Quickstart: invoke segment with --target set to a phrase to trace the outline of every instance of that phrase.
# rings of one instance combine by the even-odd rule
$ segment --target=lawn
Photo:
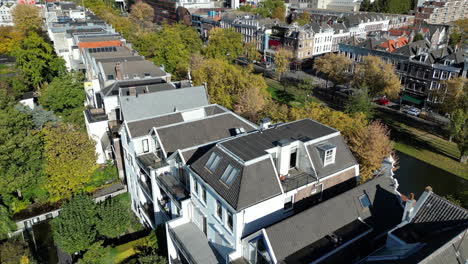
[[[0,64],[0,75],[5,74],[14,73],[15,71],[14,67],[12,64],[11,66],[9,65]]]
[[[384,118],[385,123],[391,128],[391,136],[395,143],[394,149],[406,154],[449,172],[460,177],[468,180],[468,164],[463,164],[458,161],[460,154],[456,144],[434,135],[429,132],[420,130],[408,125],[388,118]]]
[[[113,263],[119,263],[128,258],[138,253],[138,249],[136,249],[140,246],[143,246],[147,241],[147,237],[144,237],[139,239],[111,248],[110,255],[113,261]]]
[[[293,106],[302,106],[307,100],[312,102],[323,103],[319,99],[313,96],[307,96],[307,91],[303,89],[299,89],[298,87],[291,85],[287,86],[285,91],[284,85],[277,81],[271,79],[265,78],[265,80],[268,86],[267,89],[268,92],[274,100],[279,102]]]

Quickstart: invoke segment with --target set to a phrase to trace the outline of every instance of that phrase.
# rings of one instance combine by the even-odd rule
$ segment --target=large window
[[[142,142],[143,151],[144,153],[149,152],[149,144],[148,139],[143,139]]]
[[[325,167],[326,165],[334,163],[335,156],[334,153],[335,149],[330,149],[325,151],[324,163]]]
[[[230,185],[236,177],[238,173],[238,169],[233,167],[230,163],[224,172],[220,179],[225,183],[228,185]]]
[[[202,201],[206,204],[206,189],[203,185],[201,188],[201,197]]]
[[[214,152],[213,152],[209,158],[206,164],[205,165],[206,168],[208,169],[212,172],[214,172],[221,159],[221,157]]]
[[[196,195],[198,195],[198,183],[194,178],[194,185],[193,190]]]
[[[234,230],[233,229],[233,216],[231,212],[227,211],[226,210],[227,218],[227,226],[230,231]]]

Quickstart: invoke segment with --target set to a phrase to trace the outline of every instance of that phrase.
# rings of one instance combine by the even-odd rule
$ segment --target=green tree
[[[42,19],[39,14],[39,9],[35,5],[19,4],[14,7],[12,11],[12,17],[15,28],[19,29],[21,32],[26,33],[32,31],[36,32],[40,32],[43,23]]]
[[[242,39],[242,35],[236,32],[232,29],[217,28],[213,28],[209,34],[208,44],[204,51],[204,55],[209,58],[221,59],[225,59],[229,61],[239,57],[243,53]]]
[[[155,44],[153,51],[152,58],[153,62],[157,65],[164,65],[166,70],[174,75],[176,79],[184,78],[186,75],[189,67],[190,57],[192,53],[199,53],[201,49],[202,43],[196,31],[191,27],[185,26],[181,24],[174,25],[164,25],[162,29],[158,34],[158,40]]]
[[[374,96],[385,95],[390,98],[396,98],[400,92],[401,87],[399,79],[395,72],[394,66],[392,64],[385,62],[380,58],[375,56],[364,56],[362,63],[358,64],[356,67],[354,75],[354,82],[356,86],[361,87],[365,86],[368,87],[370,96]]]
[[[460,162],[466,163],[468,159],[468,112],[463,109],[457,109],[452,112],[450,117],[450,121],[449,130],[450,136],[457,145],[460,151]]]
[[[96,222],[96,205],[93,200],[89,196],[82,194],[76,196],[69,202],[63,206],[58,217],[52,220],[52,230],[55,243],[64,251],[71,254],[75,252],[78,252],[86,250],[91,247],[96,237],[96,231],[94,226]]]
[[[279,6],[275,8],[274,8],[271,15],[271,18],[276,19],[283,22],[284,20],[285,22],[285,7],[283,6]]]
[[[102,246],[103,241],[98,241],[91,245],[91,246],[86,252],[81,259],[78,260],[78,264],[101,264],[106,262],[106,260],[110,258],[111,250],[111,248]]]
[[[20,112],[14,107],[15,103],[12,98],[0,93],[0,194],[3,198],[7,206],[13,211],[19,211],[25,204],[29,203],[29,199],[37,198],[34,194],[38,192],[44,182],[42,154],[43,146],[40,134],[32,130],[33,126],[30,115]]]
[[[96,223],[96,227],[99,234],[106,237],[110,238],[114,238],[119,236],[123,234],[129,227],[131,223],[132,219],[132,214],[128,205],[130,204],[130,200],[125,198],[115,198],[109,199],[99,204],[97,212],[98,216],[98,220]]]
[[[422,34],[421,33],[417,33],[414,37],[412,41],[415,42],[421,40],[425,39],[424,38]]]
[[[266,1],[262,1],[258,4],[258,8],[255,9],[255,13],[260,15],[265,18],[267,17],[274,18],[278,18],[283,21],[284,21],[285,8],[284,3],[282,0],[264,0]],[[275,9],[277,14],[273,15],[275,11]],[[282,11],[281,15],[280,13],[280,8]]]
[[[21,43],[15,50],[13,53],[16,58],[16,67],[24,77],[26,83],[36,88],[44,82],[49,82],[56,76],[65,72],[66,71],[63,59],[57,57],[54,52],[52,47],[47,43],[35,32],[31,32]]]
[[[0,263],[5,264],[21,264],[26,263],[31,264],[36,263],[32,255],[31,251],[26,243],[26,242],[19,240],[15,239],[11,239],[4,242],[0,244]]]
[[[308,12],[304,11],[305,12],[301,13],[299,17],[294,21],[297,23],[302,26],[307,24],[310,23],[310,18],[311,20],[310,14]]]
[[[257,42],[255,41],[251,41],[253,42],[245,43],[243,48],[244,52],[244,56],[250,61],[252,61],[259,60],[261,57],[261,55],[257,48]]]
[[[7,238],[8,233],[15,230],[16,228],[16,224],[11,220],[10,215],[8,209],[4,206],[0,204],[0,240]],[[4,263],[2,262],[1,252],[2,250],[0,245],[0,263]]]
[[[95,162],[96,161],[95,144],[85,133],[78,131],[71,126],[63,123],[58,123],[57,126],[48,126],[43,129],[44,141],[45,172],[48,177],[46,187],[53,201],[69,197],[83,188],[85,183],[89,182],[91,175],[98,166]]]
[[[278,79],[281,80],[282,76],[289,68],[290,63],[293,56],[292,52],[283,48],[280,48],[275,51],[274,60],[275,65],[275,69],[278,74]]]
[[[349,96],[348,100],[346,104],[345,112],[349,114],[352,114],[360,112],[364,114],[369,119],[373,117],[374,106],[372,102],[371,98],[369,95],[367,87],[360,87],[355,93],[350,96]]]
[[[311,95],[312,92],[315,87],[314,82],[315,81],[311,78],[308,77],[303,79],[298,83],[297,88],[298,86],[298,88],[306,91],[307,92],[307,96]],[[307,101],[307,98],[306,99]]]
[[[450,29],[449,41],[449,45],[452,46],[452,47],[463,43],[466,44],[468,43],[468,19],[464,18],[466,19],[461,19],[454,22],[452,27]]]
[[[349,81],[349,77],[347,72],[350,68],[352,64],[351,60],[345,56],[341,54],[328,53],[321,57],[316,59],[313,66],[314,70],[315,70],[325,75],[327,82],[326,86],[328,87],[328,81],[332,81],[334,85],[344,84]]]
[[[11,26],[1,26],[0,29],[0,54],[11,54],[14,49],[15,46],[19,45],[19,44],[24,37],[23,33],[15,29],[15,27]]]

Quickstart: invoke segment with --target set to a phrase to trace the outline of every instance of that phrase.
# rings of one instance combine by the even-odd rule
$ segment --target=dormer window
[[[369,208],[371,204],[371,203],[368,196],[366,195],[368,194],[364,194],[359,197],[359,200],[363,209]]]
[[[238,169],[229,164],[225,171],[224,172],[220,179],[226,184],[229,185],[231,185],[233,181],[236,177],[239,171],[238,170]]]
[[[221,159],[221,157],[214,152],[213,152],[207,162],[205,166],[206,168],[212,172],[214,172],[219,163]]]
[[[331,144],[328,143],[321,145],[318,147],[320,149],[320,153],[324,156],[322,156],[324,164],[322,165],[325,166],[326,166],[335,162],[336,150],[336,146],[335,146]]]

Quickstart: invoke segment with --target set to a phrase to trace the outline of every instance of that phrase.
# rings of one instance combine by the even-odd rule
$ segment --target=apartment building
[[[313,200],[319,200],[341,187],[355,181],[359,173],[359,167],[338,131],[308,119],[304,119],[286,124],[268,125],[268,121],[264,120],[259,130],[242,132],[234,137],[222,140],[202,150],[196,149],[182,153],[181,159],[185,160],[190,184],[190,199],[183,208],[182,217],[169,221],[166,225],[168,239],[169,257],[172,264],[178,261],[185,263],[227,263],[243,256],[242,238],[265,227],[289,216]]]
[[[0,0],[0,26],[13,26],[13,22],[11,14],[11,12],[14,8],[16,5],[16,1],[6,1],[2,0],[1,2]]]
[[[418,6],[415,11],[415,22],[420,23],[425,22],[431,24],[446,24],[460,19],[464,19],[468,18],[468,1],[466,0],[433,1],[425,1],[421,3],[418,3]]]
[[[444,103],[443,99],[434,95],[436,90],[445,89],[441,84],[442,81],[461,76],[466,77],[468,68],[466,62],[466,53],[462,50],[457,50],[447,47],[437,49],[431,48],[430,42],[426,40],[422,40],[411,43],[395,49],[391,52],[379,50],[378,46],[382,44],[384,40],[366,39],[368,40],[353,38],[347,43],[338,44],[340,52],[357,63],[361,62],[363,56],[372,55],[380,57],[384,60],[393,64],[402,84],[402,100],[420,107],[429,107],[433,104]]]
[[[338,11],[359,11],[360,6],[361,2],[360,0],[290,0],[291,8],[295,9],[297,8],[324,9]]]

